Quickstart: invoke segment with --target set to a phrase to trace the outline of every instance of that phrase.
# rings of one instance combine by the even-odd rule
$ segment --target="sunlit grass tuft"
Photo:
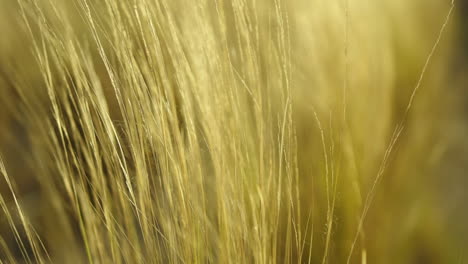
[[[438,217],[444,210],[442,195],[435,191],[440,174],[431,171],[444,166],[436,147],[451,148],[452,144],[437,128],[445,126],[442,120],[454,112],[437,98],[451,95],[442,88],[449,75],[444,66],[449,60],[450,23],[454,5],[450,2],[345,0],[337,1],[149,0],[118,1],[114,0],[32,1],[7,1],[15,17],[11,43],[0,49],[0,93],[5,104],[4,133],[18,151],[15,155],[2,150],[9,173],[1,161],[0,172],[7,187],[0,189],[0,203],[7,222],[1,223],[0,260],[5,262],[52,263],[425,263],[426,258],[442,264],[456,259],[460,241],[452,231],[441,232],[450,222]],[[13,58],[5,54],[20,51],[28,54],[27,58]],[[428,109],[438,108],[440,116],[427,116]],[[424,12],[432,14],[430,19],[417,15]]]

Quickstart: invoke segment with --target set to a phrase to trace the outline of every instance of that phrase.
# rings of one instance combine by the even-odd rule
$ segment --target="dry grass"
[[[4,12],[16,32],[8,32],[13,38],[0,48],[0,91],[5,110],[2,154],[9,173],[0,159],[0,171],[6,184],[0,191],[5,223],[1,223],[0,256],[1,263],[251,263],[456,263],[463,246],[461,234],[451,229],[443,193],[437,191],[448,150],[461,141],[452,141],[446,131],[460,132],[453,127],[462,121],[445,119],[455,113],[455,93],[445,91],[449,72],[445,67],[450,61],[451,16],[455,6],[449,2],[347,0],[343,1],[229,0],[132,0],[127,1],[105,0],[21,0],[8,2]],[[25,52],[24,58],[10,56]]]

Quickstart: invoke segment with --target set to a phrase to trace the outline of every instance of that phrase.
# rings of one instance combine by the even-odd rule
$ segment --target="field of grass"
[[[468,247],[467,181],[468,161],[468,117],[464,71],[467,71],[461,38],[463,12],[450,0],[41,0],[0,0],[0,263],[374,263],[391,264],[465,263]]]

